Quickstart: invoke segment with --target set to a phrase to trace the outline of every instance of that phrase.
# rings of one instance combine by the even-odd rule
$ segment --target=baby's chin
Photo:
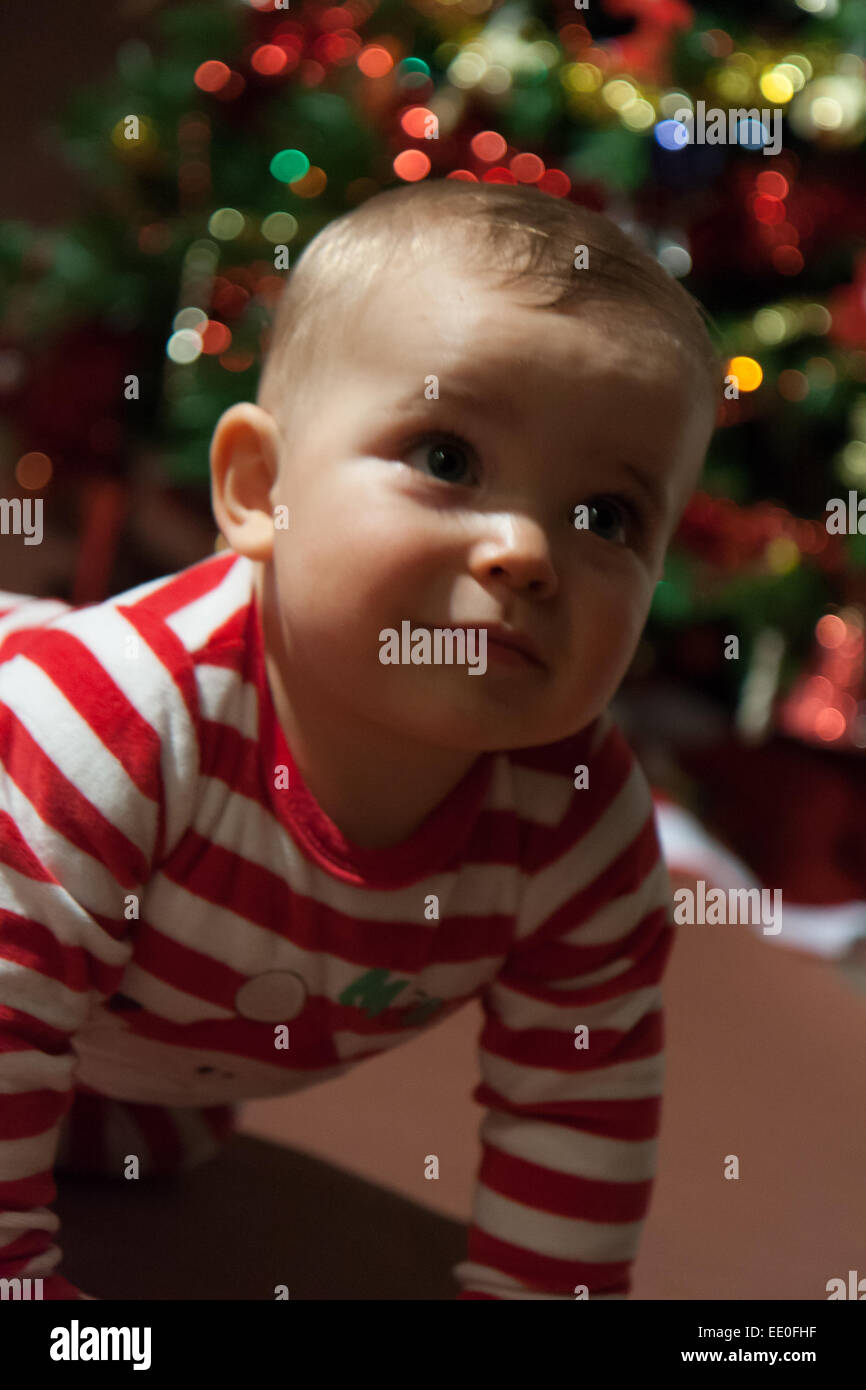
[[[555,713],[541,708],[537,701],[527,700],[522,709],[513,696],[511,704],[483,703],[468,706],[445,700],[438,709],[415,707],[411,716],[404,709],[385,721],[385,726],[392,732],[429,745],[432,749],[439,748],[478,754],[544,746],[571,737],[592,722],[603,707],[596,701],[585,709],[571,704],[567,711]]]

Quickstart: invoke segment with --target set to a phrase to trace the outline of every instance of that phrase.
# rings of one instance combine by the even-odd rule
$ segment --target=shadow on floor
[[[187,1174],[122,1182],[58,1174],[55,1209],[60,1219],[61,1272],[85,1292],[99,1299],[148,1300],[274,1300],[274,1286],[286,1284],[291,1300],[455,1300],[458,1289],[450,1271],[466,1254],[466,1227],[310,1156],[236,1134],[214,1160]]]

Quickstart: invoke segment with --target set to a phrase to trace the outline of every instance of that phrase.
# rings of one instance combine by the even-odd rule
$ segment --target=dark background
[[[127,39],[146,38],[155,51],[160,51],[148,19],[165,5],[163,0],[38,0],[4,0],[0,8],[0,49],[3,77],[0,87],[0,167],[4,171],[0,188],[0,217],[57,226],[87,209],[88,194],[84,181],[64,162],[58,145],[46,128],[59,116],[69,95],[90,81],[100,81],[114,65],[118,46]]]

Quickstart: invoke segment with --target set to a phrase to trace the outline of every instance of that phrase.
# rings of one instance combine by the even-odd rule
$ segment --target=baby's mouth
[[[482,622],[477,624],[451,623],[436,625],[426,623],[410,624],[410,632],[426,632],[432,636],[436,631],[461,632],[474,635],[476,647],[480,645],[482,633],[486,650],[498,664],[529,669],[547,669],[535,642],[527,634],[504,625]]]
[[[500,624],[479,624],[474,628],[461,625],[457,630],[485,632],[488,649],[495,648],[502,652],[510,652],[523,658],[525,664],[538,667],[544,667],[537,645],[527,634],[513,628],[508,628]]]

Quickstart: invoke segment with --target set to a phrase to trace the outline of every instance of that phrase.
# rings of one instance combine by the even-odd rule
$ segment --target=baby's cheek
[[[591,654],[592,665],[599,682],[607,688],[617,685],[630,664],[638,643],[646,618],[647,607],[642,600],[642,596],[634,592],[622,593],[614,585],[596,591],[588,603],[587,657]]]

